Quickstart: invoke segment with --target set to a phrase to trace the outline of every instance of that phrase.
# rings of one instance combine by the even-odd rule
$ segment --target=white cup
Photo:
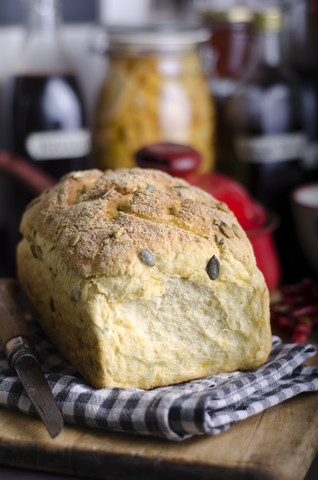
[[[305,256],[318,277],[318,182],[310,182],[312,183],[302,184],[293,190],[291,196],[291,201],[295,224],[299,240]]]

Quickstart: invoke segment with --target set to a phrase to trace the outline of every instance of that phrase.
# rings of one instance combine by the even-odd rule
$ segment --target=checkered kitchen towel
[[[63,414],[65,422],[93,427],[155,436],[177,441],[199,434],[217,434],[227,429],[240,420],[244,419],[303,392],[318,391],[318,367],[303,366],[303,362],[316,353],[313,345],[282,344],[278,337],[273,337],[273,347],[268,361],[258,369],[246,372],[237,371],[233,373],[215,375],[173,386],[162,387],[147,391],[132,388],[126,389],[114,388],[92,389],[80,376],[55,350],[38,327],[31,323],[34,342],[41,360],[41,364],[57,402]],[[2,351],[0,351],[0,405],[18,410],[27,414],[36,414],[15,373],[10,369]]]

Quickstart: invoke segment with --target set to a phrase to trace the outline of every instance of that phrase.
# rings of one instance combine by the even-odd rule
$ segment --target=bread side
[[[93,386],[99,388],[110,386],[147,388],[179,382],[215,373],[257,367],[267,359],[271,345],[268,292],[262,275],[257,268],[251,245],[236,219],[226,206],[201,190],[162,172],[135,168],[101,172],[97,170],[73,173],[63,178],[56,187],[44,193],[26,210],[20,226],[24,237],[18,248],[18,269],[20,282],[49,338]]]

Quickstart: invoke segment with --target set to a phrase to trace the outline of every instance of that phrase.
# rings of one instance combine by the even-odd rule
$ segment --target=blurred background
[[[252,243],[258,264],[272,293],[282,284],[294,284],[306,277],[316,281],[318,276],[318,0],[313,0],[217,0],[0,0],[0,275],[15,276],[15,249],[20,237],[18,230],[22,212],[33,198],[69,171],[90,167],[109,168],[140,166],[158,168],[182,177],[208,191],[227,204],[234,211]],[[317,460],[307,478],[316,478]],[[317,313],[309,321],[318,323]],[[310,190],[300,188],[310,183]]]
[[[249,1],[237,0],[60,0],[2,0],[0,4],[0,189],[1,275],[15,275],[14,250],[19,239],[18,226],[22,213],[28,202],[68,171],[91,167],[108,168],[139,166],[161,168],[209,191],[232,208],[252,242],[258,263],[271,291],[282,282],[294,283],[306,276],[317,278],[318,263],[316,250],[317,216],[309,221],[313,225],[299,224],[299,217],[306,218],[294,206],[294,189],[318,178],[318,2],[314,0]],[[314,205],[318,196],[315,189],[309,196]],[[147,147],[160,143],[160,149]]]

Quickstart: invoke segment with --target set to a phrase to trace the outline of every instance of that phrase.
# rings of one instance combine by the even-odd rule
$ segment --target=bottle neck
[[[281,62],[281,37],[280,32],[274,31],[275,32],[269,31],[271,32],[258,32],[256,39],[256,53],[259,62],[271,67],[278,67]]]
[[[60,8],[60,0],[28,0],[27,34],[26,39],[21,57],[19,61],[18,71],[31,73],[40,72],[44,73],[57,72],[67,72],[70,68],[67,60],[64,56],[62,45],[59,33],[61,23]]]
[[[55,36],[57,35],[59,25],[60,25],[60,0],[29,0],[29,7],[27,24],[28,30],[28,34],[31,35],[39,34],[44,37]]]

